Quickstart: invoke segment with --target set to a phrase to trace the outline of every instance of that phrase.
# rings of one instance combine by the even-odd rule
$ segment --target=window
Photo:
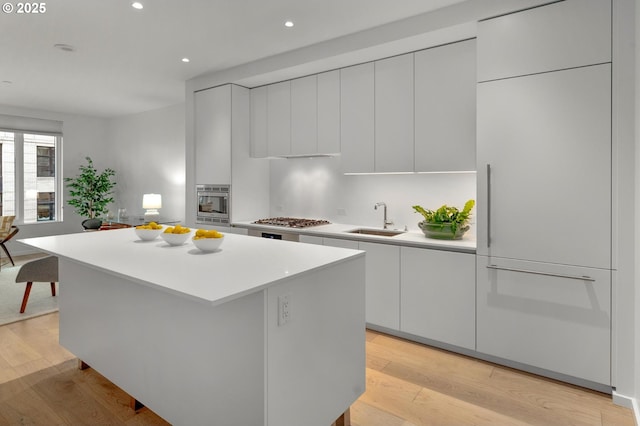
[[[47,146],[41,146],[37,145],[37,177],[55,177],[55,147]]]
[[[55,220],[55,192],[37,192],[37,221],[50,221]]]
[[[60,212],[61,198],[61,181],[60,174],[57,168],[62,137],[58,135],[30,132],[0,130],[0,190],[1,196],[0,207],[2,215],[16,215],[19,222],[24,223],[48,222],[61,220]]]

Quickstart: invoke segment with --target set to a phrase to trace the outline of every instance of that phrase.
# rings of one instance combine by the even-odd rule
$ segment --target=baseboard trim
[[[612,393],[612,401],[617,405],[632,409],[634,415],[635,425],[640,426],[640,406],[637,399],[635,398],[620,394],[614,390]]]
[[[634,398],[629,397],[625,395],[623,395],[613,390],[612,393],[612,401],[617,405],[633,409],[634,407]]]

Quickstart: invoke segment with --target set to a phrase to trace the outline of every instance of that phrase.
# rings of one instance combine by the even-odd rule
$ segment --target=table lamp
[[[156,194],[151,193],[149,194],[143,194],[143,209],[147,209],[144,215],[145,222],[158,221],[160,216],[158,210],[158,209],[162,207],[161,194]]]

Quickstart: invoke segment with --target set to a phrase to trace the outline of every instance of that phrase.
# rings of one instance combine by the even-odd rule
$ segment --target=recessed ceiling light
[[[54,44],[54,48],[67,52],[74,52],[75,50],[76,49],[72,46],[67,44],[63,44],[62,43],[58,44]]]
[[[140,10],[144,7],[142,3],[138,2],[134,2],[130,5],[134,8]]]
[[[183,59],[182,57],[182,62],[186,63],[190,62],[190,59],[186,57],[184,57]]]
[[[294,23],[291,21],[289,20],[284,23],[285,27],[286,27],[290,28],[294,26]]]

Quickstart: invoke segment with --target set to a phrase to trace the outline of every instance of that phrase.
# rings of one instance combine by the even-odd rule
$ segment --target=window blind
[[[62,136],[63,122],[59,121],[35,118],[0,114],[0,129],[8,131],[15,131],[27,133],[32,132],[36,132]]]

